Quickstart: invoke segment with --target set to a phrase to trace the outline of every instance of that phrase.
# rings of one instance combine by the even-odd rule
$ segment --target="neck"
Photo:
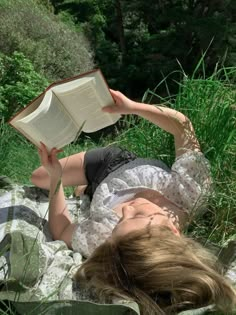
[[[134,199],[139,198],[144,198],[152,202],[162,208],[163,212],[178,230],[182,230],[186,225],[188,221],[188,215],[185,210],[181,209],[177,205],[166,198],[160,193],[156,191],[152,190],[146,190],[136,194]]]

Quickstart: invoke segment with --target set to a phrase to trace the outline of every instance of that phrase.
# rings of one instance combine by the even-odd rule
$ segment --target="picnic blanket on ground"
[[[112,299],[110,304],[101,304],[92,292],[86,291],[73,281],[73,275],[83,261],[81,255],[68,249],[63,241],[53,241],[49,231],[47,218],[48,212],[48,199],[47,192],[38,188],[11,184],[7,178],[0,177],[0,283],[1,287],[0,300],[11,300],[19,314],[86,314],[116,315],[129,314],[140,314],[138,304],[129,300]],[[221,255],[230,266],[228,276],[236,282],[236,272],[235,243],[231,242],[229,246],[221,251]],[[67,200],[69,210],[75,222],[86,217],[86,212],[81,212],[79,201],[74,197]],[[191,315],[204,314],[215,306],[211,306],[204,308],[182,312],[181,315]]]

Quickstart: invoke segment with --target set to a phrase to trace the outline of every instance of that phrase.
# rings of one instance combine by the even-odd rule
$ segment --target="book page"
[[[26,116],[27,116],[33,112],[39,107],[43,100],[45,95],[42,94],[28,106],[26,107],[10,120],[10,125],[11,123],[14,127],[16,121]]]
[[[87,76],[89,77],[84,77],[80,78],[64,83],[57,85],[51,88],[56,95],[57,93],[62,94],[66,93],[70,94],[79,87],[82,86],[90,81],[95,80],[93,79],[95,78]]]
[[[60,148],[73,141],[77,135],[78,129],[75,124],[62,108],[60,102],[56,96],[52,92],[48,91],[47,93],[47,99],[50,100],[50,105],[46,106],[39,111],[38,115],[35,115],[35,112],[17,121],[17,125],[32,137],[39,147],[40,140],[45,143],[49,150],[54,147]]]
[[[97,87],[97,81],[97,77],[91,77],[86,80],[81,81],[79,86],[77,82],[77,87],[68,90],[56,87],[52,89],[56,94],[62,103],[76,122],[79,128],[83,122],[86,121],[83,130],[85,132],[93,132],[103,128],[116,122],[120,117],[120,115],[113,115],[106,113],[102,112],[101,108],[108,105],[112,104],[113,100],[106,85]],[[102,80],[99,76],[98,80]],[[64,84],[67,85],[68,83]]]

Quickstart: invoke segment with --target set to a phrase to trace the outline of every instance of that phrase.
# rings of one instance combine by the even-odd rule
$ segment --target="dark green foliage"
[[[153,88],[155,84],[168,74],[179,68],[177,60],[180,62],[186,73],[191,74],[195,68],[202,54],[208,49],[207,56],[205,60],[205,69],[209,75],[213,71],[216,63],[220,61],[226,65],[233,65],[236,58],[236,40],[235,33],[236,25],[234,19],[236,8],[233,0],[221,0],[213,1],[209,0],[191,1],[178,0],[172,1],[168,0],[151,2],[143,0],[130,1],[126,0],[75,0],[68,1],[62,0],[58,1],[50,0],[58,12],[65,10],[74,16],[78,24],[82,25],[92,42],[95,52],[96,61],[108,78],[113,87],[124,91],[133,97],[140,97],[148,87]],[[169,81],[169,88],[173,91],[177,90],[177,85],[172,81],[179,80],[179,75],[173,74]]]
[[[21,0],[0,1],[0,51],[6,54],[11,54],[16,50],[22,52],[27,58],[31,60],[35,67],[36,71],[41,73],[51,81],[67,77],[89,70],[93,67],[93,56],[88,41],[81,31],[76,31],[67,26],[62,22],[48,9],[44,6],[39,4],[39,0],[36,1],[30,0],[25,1]]]
[[[0,54],[0,108],[1,116],[5,118],[5,122],[6,121],[21,108],[25,106],[34,98],[45,89],[49,82],[41,75],[36,72],[32,64],[22,53],[14,52],[11,56],[7,56],[1,53]]]

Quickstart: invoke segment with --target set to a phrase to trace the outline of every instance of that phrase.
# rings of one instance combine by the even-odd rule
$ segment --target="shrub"
[[[1,1],[0,6],[0,51],[6,54],[11,54],[16,50],[22,52],[34,64],[36,71],[40,72],[50,80],[54,80],[59,79],[83,72],[93,68],[93,55],[88,41],[80,30],[76,31],[66,25],[50,11],[44,6],[39,4],[32,0],[25,1],[21,0],[10,0],[8,1]]]
[[[48,81],[41,75],[36,72],[32,64],[23,54],[18,52],[14,52],[12,56],[7,56],[3,54],[0,54],[0,106],[1,116],[4,117],[5,121],[7,120],[22,107],[24,107],[30,101],[40,93],[41,93],[48,84]]]

